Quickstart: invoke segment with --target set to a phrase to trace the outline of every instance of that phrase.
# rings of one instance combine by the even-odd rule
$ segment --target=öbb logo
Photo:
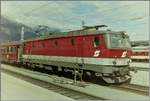
[[[96,57],[98,57],[100,54],[100,50],[97,50],[95,51],[93,56]]]

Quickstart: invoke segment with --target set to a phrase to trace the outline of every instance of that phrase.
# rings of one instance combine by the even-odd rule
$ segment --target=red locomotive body
[[[1,48],[1,52],[0,56],[2,61],[11,63],[18,62],[19,61],[18,50],[18,49],[20,45],[20,43],[16,42],[11,43],[1,44],[0,50]]]
[[[29,41],[24,42],[24,52],[22,56],[23,61],[27,63],[29,62],[47,65],[52,65],[60,67],[65,67],[83,69],[87,71],[91,71],[95,72],[100,75],[103,75],[103,79],[108,82],[112,83],[117,82],[124,82],[127,78],[124,77],[126,74],[126,77],[129,73],[128,67],[130,62],[131,51],[131,47],[129,42],[128,37],[124,32],[102,31],[98,31],[96,30],[92,31],[88,30],[84,31],[80,30],[82,31],[68,32],[70,33],[61,34],[56,36],[52,35],[48,38],[44,38],[32,40],[27,40]],[[113,75],[118,76],[118,77],[114,79],[109,78]],[[124,69],[124,71],[121,70]],[[124,78],[122,78],[123,75]]]
[[[105,39],[103,34],[100,34],[98,35],[79,36],[71,37],[57,38],[53,38],[42,40],[34,40],[27,42],[24,43],[25,47],[24,48],[24,54],[37,55],[55,56],[72,57],[77,57],[94,58],[110,58],[108,59],[115,58],[122,58],[121,55],[122,57],[123,52],[127,50],[127,49],[118,49],[108,48],[106,44]],[[128,49],[128,54],[124,58],[129,58],[131,52]]]
[[[102,31],[95,29],[81,29],[83,30],[78,30],[74,31],[49,35],[48,37],[41,37],[37,39],[29,40],[24,41],[20,47],[22,51],[21,52],[15,51],[14,55],[19,56],[14,59],[14,61],[18,61],[18,59],[23,64],[25,64],[33,66],[42,66],[43,68],[47,68],[47,66],[53,70],[58,71],[65,71],[69,70],[70,71],[74,71],[75,69],[79,70],[83,70],[83,73],[102,77],[105,82],[110,83],[119,83],[124,82],[130,80],[129,72],[130,70],[129,66],[130,64],[131,48],[128,35],[126,35],[124,31],[118,32],[106,30]],[[4,61],[6,55],[2,53]],[[17,44],[16,47],[18,47]]]

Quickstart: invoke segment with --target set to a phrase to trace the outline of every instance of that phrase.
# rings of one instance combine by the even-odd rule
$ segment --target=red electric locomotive
[[[129,74],[129,67],[131,52],[131,48],[130,44],[129,39],[125,32],[116,32],[107,30],[101,31],[96,27],[90,27],[79,30],[78,30],[65,33],[61,33],[49,35],[49,37],[30,40],[24,42],[24,51],[22,57],[23,62],[26,63],[40,64],[47,65],[51,65],[55,66],[55,70],[64,70],[63,67],[65,67],[65,70],[77,68],[75,69],[83,69],[84,73],[89,72],[93,75],[98,75],[102,77],[106,82],[111,83],[117,83],[124,82],[130,79]]]
[[[131,47],[128,35],[123,31],[118,32],[109,30],[99,30],[99,27],[103,27],[105,25],[101,25],[99,26],[89,27],[85,27],[84,29],[73,31],[61,33],[52,34],[31,40],[27,40],[22,43],[22,52],[19,59],[20,59],[21,63],[31,65],[35,65],[36,67],[41,66],[44,68],[48,68],[57,71],[72,71],[72,73],[75,69],[78,70],[83,70],[83,75],[87,74],[96,76],[100,76],[105,82],[110,83],[120,83],[125,82],[131,79],[129,72],[130,70],[129,66],[131,61],[130,59],[131,53]]]

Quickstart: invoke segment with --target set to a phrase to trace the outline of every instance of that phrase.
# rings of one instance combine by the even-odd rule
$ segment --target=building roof
[[[14,41],[10,42],[2,43],[0,44],[1,46],[10,45],[19,45],[23,42],[19,41]]]

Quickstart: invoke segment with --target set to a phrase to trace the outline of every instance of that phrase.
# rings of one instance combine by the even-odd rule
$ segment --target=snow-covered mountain
[[[1,22],[0,37],[0,42],[12,41],[16,41],[20,40],[21,27],[24,26],[25,38],[25,39],[37,36],[35,35],[33,30],[31,30],[33,29],[21,23],[16,22],[3,17],[1,17]]]

